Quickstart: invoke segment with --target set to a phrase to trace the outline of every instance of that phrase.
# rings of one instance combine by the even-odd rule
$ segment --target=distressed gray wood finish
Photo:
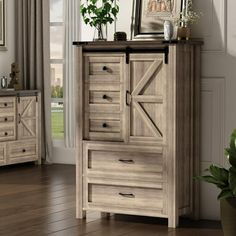
[[[181,42],[174,44],[166,44],[160,41],[150,42],[140,42],[75,43],[77,52],[77,60],[79,64],[77,92],[78,107],[77,122],[78,126],[77,183],[77,218],[83,218],[87,210],[95,210],[103,213],[116,213],[162,217],[167,218],[169,227],[177,227],[180,215],[191,215],[197,219],[199,206],[198,185],[193,182],[193,176],[198,174],[199,168],[199,106],[200,49],[202,42],[197,41]],[[128,46],[132,49],[147,49],[148,53],[143,52],[126,54],[123,50]],[[168,48],[168,57],[161,53],[154,52],[158,48],[164,49]]]
[[[37,161],[40,165],[41,161],[40,120],[41,111],[40,104],[40,92],[35,90],[31,91],[9,91],[9,93],[1,91],[0,94],[0,166],[32,161]]]

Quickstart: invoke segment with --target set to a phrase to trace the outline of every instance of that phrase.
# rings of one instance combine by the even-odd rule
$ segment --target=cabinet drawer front
[[[151,189],[145,188],[127,187],[119,186],[92,184],[88,184],[88,197],[87,201],[90,206],[94,204],[95,205],[107,206],[124,207],[136,209],[144,209],[148,210],[149,209],[162,210],[165,206],[163,198],[163,189]]]
[[[89,150],[88,155],[88,169],[92,171],[99,171],[118,172],[120,171],[129,173],[130,172],[140,172],[140,174],[151,173],[163,173],[163,159],[162,154],[152,153],[138,153],[126,151],[114,152],[116,151],[94,150]]]
[[[12,142],[8,143],[7,150],[7,154],[9,158],[16,158],[26,156],[33,156],[37,155],[37,147],[35,139],[30,141],[24,142],[25,141],[20,141]]]
[[[2,165],[6,165],[6,145],[4,144],[0,144],[0,167]]]
[[[14,115],[10,115],[10,116],[6,114],[5,116],[0,116],[0,126],[2,124],[6,125],[4,124],[13,123],[15,120],[15,116]]]
[[[119,92],[101,91],[90,91],[89,94],[89,103],[92,104],[120,104],[120,94]]]
[[[11,113],[15,112],[15,97],[3,97],[5,98],[0,97],[0,111],[1,115],[3,113]]]
[[[94,132],[113,133],[119,133],[120,131],[120,121],[104,120],[90,120],[89,125],[89,130],[90,132]]]
[[[5,127],[0,127],[0,141],[6,141],[15,140],[16,136],[15,130],[15,126],[3,126]]]

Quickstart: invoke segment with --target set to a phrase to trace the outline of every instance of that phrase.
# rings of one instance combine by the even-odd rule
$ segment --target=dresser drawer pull
[[[119,159],[119,163],[120,162],[127,164],[134,164],[134,162],[131,158],[130,160],[126,159]]]
[[[108,98],[107,95],[103,95],[103,99],[107,99]]]
[[[127,198],[135,198],[135,195],[130,193],[119,193],[120,196]]]
[[[109,69],[105,66],[103,66],[103,71],[107,71]]]
[[[6,123],[8,120],[7,116],[4,120]]]
[[[6,103],[4,103],[4,106],[7,107],[9,105]]]
[[[103,128],[107,128],[109,126],[105,123],[103,123],[102,126]]]
[[[26,151],[26,149],[23,149],[22,152],[25,153]]]
[[[9,133],[5,132],[5,136],[8,136],[8,134]]]

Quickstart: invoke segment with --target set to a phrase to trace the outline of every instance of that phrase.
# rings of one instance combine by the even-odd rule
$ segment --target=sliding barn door
[[[128,130],[129,142],[149,141],[164,143],[165,140],[166,118],[166,111],[165,107],[166,99],[166,67],[163,54],[131,54],[129,66],[130,80],[128,83],[127,99],[129,124]]]

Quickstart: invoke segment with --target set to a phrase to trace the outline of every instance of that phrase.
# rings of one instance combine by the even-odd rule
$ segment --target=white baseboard
[[[74,164],[76,163],[75,158],[75,149],[66,148],[62,146],[53,146],[53,152],[52,163],[61,164]]]

